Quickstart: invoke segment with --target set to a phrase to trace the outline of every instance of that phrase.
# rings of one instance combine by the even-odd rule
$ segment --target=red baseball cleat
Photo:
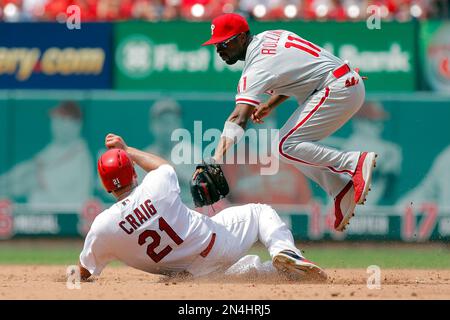
[[[335,209],[335,221],[334,226],[335,230],[340,231],[344,231],[346,227],[350,220],[354,215],[356,204],[354,200],[354,193],[353,182],[350,180],[348,183],[334,199]]]
[[[376,159],[377,155],[373,152],[362,152],[359,158],[357,166],[352,179],[355,192],[354,195],[354,200],[356,204],[362,204],[365,202],[367,195],[370,190],[370,186],[371,182],[373,168],[376,166]]]

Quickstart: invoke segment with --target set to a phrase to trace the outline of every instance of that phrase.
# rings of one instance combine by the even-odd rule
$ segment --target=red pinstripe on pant
[[[304,118],[281,139],[279,145],[279,153],[284,157],[290,160],[304,164],[308,165],[313,166],[321,167],[321,165],[308,162],[294,157],[290,155],[283,151],[283,145],[291,135],[295,132],[300,129],[303,124],[314,115],[314,114],[326,100],[328,98],[330,91],[329,87],[326,87],[324,95],[319,102],[308,114],[305,118]],[[338,170],[330,166],[325,166],[330,170],[337,173],[347,173],[353,176],[353,172],[349,170]]]

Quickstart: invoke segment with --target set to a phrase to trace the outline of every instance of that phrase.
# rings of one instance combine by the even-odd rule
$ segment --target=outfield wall
[[[210,152],[216,143],[226,117],[233,108],[233,95],[226,93],[158,93],[99,91],[2,91],[0,95],[0,200],[0,237],[5,238],[25,236],[79,236],[85,233],[96,215],[114,200],[102,190],[96,174],[95,162],[99,154],[104,151],[103,140],[108,131],[122,135],[130,145],[157,153],[176,162],[175,168],[179,177],[183,201],[192,206],[188,185],[195,163]],[[319,187],[307,179],[295,168],[271,158],[257,157],[265,152],[266,134],[282,126],[296,106],[291,99],[278,108],[275,116],[268,119],[263,126],[248,128],[256,134],[241,142],[237,150],[245,150],[247,164],[225,165],[225,171],[233,193],[214,207],[216,211],[233,204],[259,202],[272,204],[284,217],[298,239],[353,239],[422,241],[429,240],[447,241],[450,235],[450,143],[448,138],[449,96],[418,93],[405,95],[397,94],[369,94],[366,103],[350,122],[322,143],[345,150],[373,150],[379,154],[379,163],[374,174],[373,187],[366,206],[361,208],[345,234],[336,233],[331,229],[334,219],[331,203]],[[78,105],[63,109],[60,103],[68,98],[74,99]],[[264,168],[276,168],[279,172],[274,175],[260,175]],[[213,215],[212,208],[202,213]],[[61,110],[65,110],[65,117],[60,117]],[[143,178],[143,172],[139,170],[139,179]]]
[[[82,23],[82,30],[68,30],[63,23],[0,23],[0,239],[28,236],[80,237],[85,234],[96,215],[114,200],[102,190],[96,175],[95,160],[104,149],[102,140],[109,131],[121,134],[131,145],[151,151],[177,162],[176,169],[180,182],[183,201],[192,206],[188,185],[195,163],[212,151],[225,119],[233,107],[235,90],[243,64],[228,66],[217,57],[213,47],[200,47],[210,35],[209,22],[172,22],[163,23],[137,22],[103,23]],[[298,239],[342,239],[361,240],[448,241],[450,234],[450,145],[448,137],[450,113],[450,93],[450,23],[442,21],[382,22],[381,29],[369,30],[364,22],[250,22],[254,33],[269,29],[289,29],[347,60],[369,78],[365,83],[368,94],[366,104],[352,121],[323,143],[345,150],[375,150],[380,156],[367,206],[360,209],[345,234],[334,233],[332,204],[320,188],[305,178],[297,169],[276,160],[276,154],[267,151],[267,138],[272,137],[272,131],[282,126],[297,105],[289,100],[262,126],[250,129],[248,139],[239,145],[247,164],[223,166],[233,192],[214,207],[216,211],[229,205],[253,202],[270,203],[279,211]],[[60,106],[66,100],[75,100],[76,104]],[[279,172],[274,175],[260,175],[266,170]],[[201,211],[212,216],[214,209],[206,208]],[[416,90],[429,90],[422,94]]]

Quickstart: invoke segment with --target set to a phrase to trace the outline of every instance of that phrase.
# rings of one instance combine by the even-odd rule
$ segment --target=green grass
[[[79,259],[79,255],[82,248],[78,249],[74,248],[56,249],[45,249],[41,248],[37,249],[6,249],[0,247],[0,264],[19,265],[70,265],[77,264]],[[123,263],[113,261],[112,266],[119,266]]]
[[[431,245],[427,246],[379,245],[367,245],[355,243],[337,246],[333,244],[319,244],[305,245],[299,244],[298,247],[303,249],[304,256],[325,268],[366,268],[370,265],[376,265],[382,268],[406,268],[427,269],[431,268],[450,269],[450,250],[444,246]],[[30,264],[65,265],[77,263],[82,246],[82,242],[66,243],[59,245],[49,245],[44,244],[32,246],[22,245],[17,245],[13,242],[5,243],[0,243],[0,264]],[[259,254],[263,261],[270,259],[267,250],[261,246],[254,246],[248,254]],[[112,265],[120,265],[119,262]]]
[[[376,265],[382,268],[401,268],[424,269],[438,268],[441,269],[450,269],[450,250],[443,248],[407,248],[387,247],[383,246],[370,248],[359,247],[355,244],[354,247],[340,248],[333,248],[309,247],[303,248],[303,253],[305,257],[325,268],[366,268],[370,265]],[[263,260],[270,258],[265,248],[253,248],[251,253],[260,255]]]
[[[80,250],[73,248],[67,248],[47,249],[43,248],[29,249],[19,249],[15,248],[11,249],[5,248],[0,248],[0,264],[48,264],[52,265],[65,264],[76,264],[79,258]]]

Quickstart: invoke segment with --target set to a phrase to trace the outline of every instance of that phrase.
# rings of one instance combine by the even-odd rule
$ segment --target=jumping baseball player
[[[251,204],[228,208],[211,218],[190,209],[182,203],[178,181],[174,169],[162,158],[127,146],[121,137],[113,134],[106,135],[105,146],[110,149],[98,159],[98,172],[106,190],[114,195],[118,202],[97,216],[86,238],[79,262],[81,277],[84,281],[92,275],[99,275],[110,260],[119,260],[130,266],[147,272],[172,276],[177,275],[188,275],[196,277],[218,272],[224,272],[238,262],[258,239],[269,249],[274,269],[289,275],[307,276],[322,280],[326,279],[325,271],[303,257],[300,250],[295,247],[292,234],[274,210],[269,206],[261,204]],[[133,162],[148,172],[141,184],[137,184]]]
[[[349,65],[322,48],[304,39],[292,32],[284,30],[271,30],[255,35],[251,34],[246,20],[240,15],[231,13],[219,16],[212,21],[211,29],[212,37],[202,45],[215,45],[218,54],[224,62],[230,65],[235,64],[239,59],[245,61],[242,75],[238,84],[235,108],[225,123],[223,133],[212,161],[222,163],[227,150],[242,138],[247,121],[250,117],[255,123],[263,123],[262,119],[289,97],[295,97],[299,106],[280,130],[278,152],[283,160],[293,164],[307,176],[316,182],[335,200],[335,230],[343,231],[354,213],[356,204],[363,204],[370,189],[372,170],[375,165],[376,154],[372,152],[341,152],[321,145],[316,142],[326,138],[337,130],[357,112],[364,100],[365,90],[362,78]],[[264,94],[271,94],[270,98],[264,102]]]

